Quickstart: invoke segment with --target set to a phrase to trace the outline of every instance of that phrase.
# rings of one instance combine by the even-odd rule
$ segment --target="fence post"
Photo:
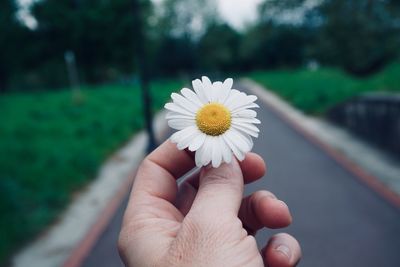
[[[70,86],[72,91],[72,95],[74,100],[79,100],[81,97],[81,93],[79,79],[76,65],[76,61],[74,52],[70,50],[67,50],[64,55],[64,57],[66,64],[69,80]]]

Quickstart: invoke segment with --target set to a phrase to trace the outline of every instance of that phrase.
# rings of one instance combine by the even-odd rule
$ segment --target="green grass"
[[[93,179],[100,164],[114,151],[130,138],[132,134],[142,128],[143,123],[142,119],[140,89],[136,86],[126,86],[111,85],[98,87],[90,87],[82,89],[82,97],[80,101],[73,101],[70,90],[51,92],[0,94],[0,112],[1,116],[0,131],[0,251],[0,263],[6,259],[14,249],[35,236],[47,225],[54,220],[71,198],[73,193]],[[159,109],[168,98],[171,92],[180,89],[181,83],[169,81],[155,83],[152,87],[155,109]]]
[[[314,114],[323,114],[330,108],[341,102],[349,99],[362,93],[373,91],[395,91],[400,92],[400,63],[396,63],[389,66],[378,74],[362,79],[352,77],[336,69],[327,68],[323,68],[316,71],[304,70],[261,71],[250,73],[248,76],[278,94],[298,108],[307,113]]]

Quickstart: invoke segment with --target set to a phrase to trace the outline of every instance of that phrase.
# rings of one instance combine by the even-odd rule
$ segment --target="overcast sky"
[[[248,23],[253,22],[256,18],[257,14],[256,9],[258,4],[264,0],[217,0],[218,6],[219,11],[222,17],[230,24],[236,28],[240,29]]]

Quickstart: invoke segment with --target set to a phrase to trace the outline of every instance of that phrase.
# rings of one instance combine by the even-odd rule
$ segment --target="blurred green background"
[[[152,111],[159,110],[172,91],[176,91],[193,78],[205,74],[215,78],[247,76],[265,85],[307,113],[322,115],[330,108],[359,94],[371,91],[400,91],[400,2],[392,0],[268,0],[250,1],[256,9],[252,17],[239,24],[232,23],[231,17],[239,16],[233,11],[221,16],[221,6],[231,0],[30,0],[1,0],[0,5],[0,222],[0,263],[7,260],[17,248],[33,238],[53,221],[71,199],[73,193],[93,179],[100,164],[144,125],[140,87],[144,67],[151,81]],[[231,6],[240,5],[240,1],[231,1]]]

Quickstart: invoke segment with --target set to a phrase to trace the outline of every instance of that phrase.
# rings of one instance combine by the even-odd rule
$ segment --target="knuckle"
[[[147,157],[143,159],[138,168],[138,172],[137,172],[138,174],[144,172],[145,172],[153,167],[152,165],[152,161],[148,158],[150,157],[148,155]]]
[[[203,182],[208,183],[210,183],[215,184],[213,183],[220,184],[224,184],[228,182],[229,182],[230,179],[228,174],[224,173],[225,174],[213,172],[208,174],[203,177]]]
[[[228,188],[232,189],[236,191],[241,191],[243,186],[243,182],[239,182],[241,181],[232,175],[227,174],[229,173],[224,174],[216,173],[211,173],[201,178],[200,185],[204,187],[214,187],[212,188],[219,187]]]

